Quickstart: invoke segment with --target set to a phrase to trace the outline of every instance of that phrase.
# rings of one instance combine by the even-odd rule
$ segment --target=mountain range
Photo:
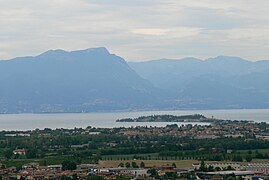
[[[219,56],[215,58],[210,58],[206,60],[202,60],[193,58],[186,58],[178,60],[174,60],[164,59],[145,62],[133,63],[135,62],[129,63],[130,67],[134,69],[140,76],[148,80],[156,87],[164,90],[168,93],[173,95],[173,104],[177,107],[185,108],[214,109],[254,108],[269,108],[269,61],[259,61],[255,62],[249,61],[236,57]]]
[[[158,109],[211,109],[244,108],[269,108],[269,61],[262,61],[252,62],[236,57],[231,57],[221,56],[204,60],[192,58],[177,59],[165,59],[142,62],[131,62],[127,63],[123,58],[111,53],[105,48],[89,48],[91,49],[73,51],[55,50],[50,50],[37,56],[19,57],[13,59],[0,61],[0,113],[27,113],[71,112],[116,111],[149,110]]]

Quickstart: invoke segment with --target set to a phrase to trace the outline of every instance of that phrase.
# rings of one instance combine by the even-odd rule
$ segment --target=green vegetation
[[[253,127],[253,124],[248,125],[248,122],[242,122],[236,121],[234,125],[229,121],[221,121],[219,127],[224,134],[232,130],[225,126],[242,126],[242,130],[237,128],[233,131],[246,135],[235,137],[225,136],[219,132],[218,138],[196,138],[196,132],[202,132],[210,130],[217,127],[209,126],[194,126],[188,125],[179,127],[177,126],[169,126],[162,128],[150,127],[121,128],[105,129],[88,127],[85,129],[80,128],[70,129],[59,129],[53,130],[49,129],[20,132],[21,131],[14,131],[8,132],[4,131],[0,132],[0,161],[9,166],[15,166],[20,168],[22,164],[33,161],[38,161],[40,165],[55,164],[67,164],[65,169],[72,169],[73,164],[88,163],[97,163],[101,160],[106,161],[130,161],[125,164],[118,163],[119,166],[134,167],[142,167],[146,166],[140,161],[151,161],[149,160],[164,161],[192,160],[201,161],[223,161],[250,162],[257,159],[265,160],[269,159],[269,144],[267,140],[260,139],[256,138],[255,134],[248,134],[247,126]],[[13,151],[17,149],[22,149],[26,151],[25,155],[14,154]],[[257,132],[268,132],[268,124],[262,125],[263,130],[257,130]],[[186,134],[190,132],[190,135],[183,136],[176,133]],[[254,124],[258,127],[262,124]],[[139,163],[134,162],[139,159]]]
[[[212,119],[207,118],[204,116],[199,114],[195,114],[193,115],[185,115],[181,116],[167,115],[157,115],[147,116],[143,116],[136,118],[126,118],[117,120],[117,122],[177,122],[192,121],[196,121],[198,120],[204,122],[212,122]]]

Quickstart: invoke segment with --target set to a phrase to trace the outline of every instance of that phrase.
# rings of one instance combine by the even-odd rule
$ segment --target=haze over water
[[[201,114],[207,117],[213,117],[221,119],[242,120],[252,120],[256,122],[269,122],[269,109],[254,109],[252,110],[205,110],[171,111],[156,111],[134,112],[125,112],[103,113],[94,113],[60,114],[4,114],[0,115],[0,130],[30,130],[38,128],[42,129],[45,128],[69,128],[80,127],[84,128],[88,126],[104,128],[120,127],[143,126],[156,126],[160,127],[165,126],[168,124],[176,124],[173,122],[144,122],[122,123],[116,122],[117,119],[124,118],[133,118],[141,116],[169,114],[174,115],[180,115]],[[179,125],[185,124],[187,123],[176,123]],[[206,124],[204,123],[198,123],[201,124]]]

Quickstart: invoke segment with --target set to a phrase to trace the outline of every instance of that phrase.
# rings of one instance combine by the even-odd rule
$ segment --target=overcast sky
[[[0,0],[0,59],[7,59],[18,56],[33,55],[39,54],[50,49],[60,49],[69,50],[84,49],[92,47],[107,47],[110,52],[132,61],[165,58],[180,58],[188,56],[204,58],[222,55],[238,56],[252,60],[269,59],[269,0],[263,0]]]

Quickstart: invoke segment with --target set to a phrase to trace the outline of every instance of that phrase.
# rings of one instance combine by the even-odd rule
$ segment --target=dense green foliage
[[[53,130],[49,129],[29,131],[30,136],[5,136],[8,134],[28,133],[26,132],[0,132],[0,158],[8,165],[15,165],[19,167],[24,163],[36,158],[42,164],[59,164],[65,161],[72,161],[75,163],[97,163],[99,159],[108,160],[130,160],[134,159],[149,160],[175,160],[188,159],[222,161],[224,160],[237,161],[251,161],[255,158],[262,159],[268,159],[269,142],[265,140],[257,139],[254,136],[252,139],[239,137],[238,138],[224,137],[213,139],[195,139],[191,137],[185,137],[165,135],[158,136],[156,135],[136,135],[132,136],[126,135],[120,133],[121,128],[109,129],[96,129],[89,126],[86,134],[84,129],[61,129]],[[19,148],[26,150],[26,155],[14,155],[12,151]],[[143,167],[143,164],[131,164],[127,166],[138,167]],[[93,135],[88,132],[99,132]],[[264,151],[260,150],[256,152],[256,149],[265,149]],[[227,149],[233,151],[228,153]]]
[[[157,115],[147,116],[143,116],[136,118],[126,118],[117,120],[117,122],[183,122],[185,120],[201,120],[211,121],[211,120],[202,115],[198,114],[193,114],[195,115],[184,115],[180,116],[168,115]]]

